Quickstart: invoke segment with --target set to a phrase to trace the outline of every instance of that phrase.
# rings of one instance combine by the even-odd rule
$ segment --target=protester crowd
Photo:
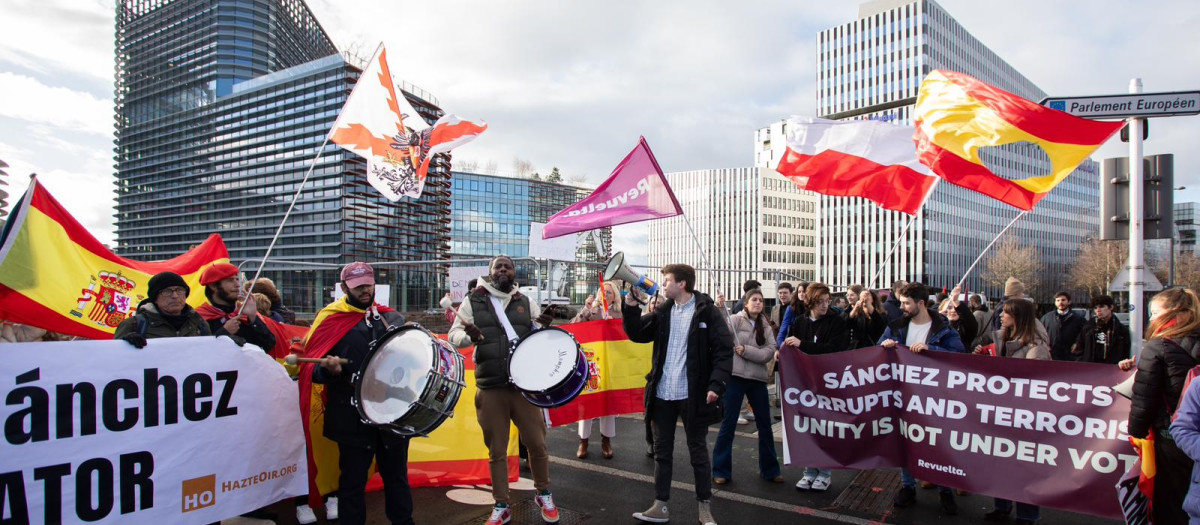
[[[1080,314],[1067,291],[1055,294],[1053,307],[1041,315],[1023,283],[1014,278],[1005,283],[1003,299],[991,309],[980,295],[965,296],[958,288],[935,296],[924,284],[898,281],[885,291],[857,285],[836,292],[823,283],[778,283],[773,306],[758,281],[746,281],[743,295],[730,306],[720,294],[714,299],[694,288],[695,270],[680,264],[663,268],[665,300],[643,297],[606,282],[570,322],[620,319],[630,340],[654,345],[645,396],[648,455],[655,459],[655,503],[633,517],[646,522],[667,522],[676,426],[682,420],[702,523],[714,524],[711,485],[733,484],[734,436],[738,425],[756,424],[758,476],[772,483],[785,482],[774,440],[770,385],[776,381],[775,364],[784,353],[829,354],[879,346],[897,351],[970,353],[1007,358],[1088,362],[1135,371],[1128,426],[1131,438],[1150,438],[1158,466],[1153,501],[1154,524],[1200,521],[1200,490],[1191,492],[1194,460],[1200,459],[1200,386],[1189,385],[1191,373],[1200,361],[1200,299],[1192,289],[1171,288],[1153,297],[1144,350],[1135,362],[1130,353],[1132,334],[1114,314],[1114,300],[1105,294],[1090,298],[1091,315]],[[489,443],[496,509],[488,523],[500,525],[511,519],[506,482],[507,428],[515,421],[530,458],[544,519],[558,518],[550,491],[542,414],[515,395],[505,373],[489,361],[503,358],[503,347],[488,350],[491,341],[503,341],[513,325],[499,321],[488,300],[504,297],[501,307],[520,334],[551,324],[551,316],[514,291],[511,259],[493,260],[492,271],[461,305],[444,305],[454,322],[449,338],[456,345],[476,344],[479,419]],[[191,288],[176,274],[165,272],[150,279],[148,296],[114,335],[141,349],[151,338],[222,335],[269,350],[277,341],[265,323],[298,323],[273,283],[265,279],[240,289],[236,267],[218,264],[207,269],[200,278],[207,302],[195,309],[185,303]],[[350,393],[342,367],[352,367],[383,326],[403,324],[405,318],[383,307],[373,311],[385,324],[371,325],[373,269],[356,262],[342,270],[347,311],[368,313],[342,336],[333,339],[325,361],[311,369],[312,382],[326,384],[331,399],[324,433],[341,447],[341,493],[330,494],[324,504],[327,519],[338,519],[338,496],[344,500],[342,517],[357,523],[364,519],[362,494],[367,468],[375,458],[391,465],[407,457],[407,442],[370,429],[353,413],[340,414]],[[893,506],[904,509],[917,503],[918,487],[937,488],[943,514],[957,515],[956,487],[922,484],[904,469]],[[389,517],[411,515],[412,505],[404,471],[384,468]],[[1041,510],[1035,505],[995,498],[992,509],[979,517],[987,522],[1014,519],[1017,524],[1038,522]],[[833,485],[831,469],[806,467],[794,486],[800,491],[828,491]],[[2,335],[5,342],[53,339],[53,335],[5,322]],[[599,418],[602,458],[613,458],[614,419]],[[589,458],[593,420],[580,421],[578,459]],[[298,523],[314,523],[317,517],[305,498],[296,498]],[[721,423],[710,457],[704,437],[710,424]],[[270,518],[263,509],[247,515]]]

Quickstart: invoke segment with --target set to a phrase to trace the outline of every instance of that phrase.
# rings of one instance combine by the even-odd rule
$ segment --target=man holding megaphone
[[[723,412],[719,403],[731,374],[733,338],[727,324],[709,296],[694,290],[696,272],[690,265],[670,264],[662,268],[662,290],[667,300],[643,316],[636,295],[641,291],[657,290],[658,285],[624,265],[618,253],[616,271],[612,260],[604,277],[625,280],[634,285],[626,297],[622,311],[624,331],[632,342],[653,344],[652,368],[648,375],[644,398],[646,411],[654,426],[655,478],[655,501],[649,509],[632,515],[638,520],[660,524],[669,520],[668,505],[672,478],[674,438],[677,420],[682,419],[694,475],[700,522],[705,525],[716,525],[711,513],[711,460],[705,437],[710,424],[720,420]]]

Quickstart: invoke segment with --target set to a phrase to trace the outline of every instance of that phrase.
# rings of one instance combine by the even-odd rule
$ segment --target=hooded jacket
[[[491,284],[490,277],[483,276],[478,281],[479,285],[466,296],[460,306],[453,324],[448,333],[448,341],[460,348],[473,344],[465,329],[465,324],[474,324],[481,332],[485,338],[475,345],[474,354],[476,386],[482,390],[509,386],[509,364],[511,349],[506,332],[491,301],[492,296],[499,300],[503,314],[507,317],[519,339],[535,330],[534,321],[540,314],[540,306],[519,292],[519,286],[515,281],[509,293],[501,291]]]
[[[732,356],[732,365],[731,372],[732,376],[763,382],[768,382],[768,366],[773,358],[776,348],[774,334],[769,322],[763,327],[764,343],[759,345],[755,337],[755,326],[744,309],[731,317],[730,322],[735,335],[734,344],[740,343],[744,348],[742,355],[738,355],[735,350]]]
[[[713,392],[722,398],[731,375],[733,347],[733,340],[729,327],[709,296],[694,291],[696,306],[688,332],[686,364],[686,376],[688,384],[687,415],[694,420],[710,424],[720,420],[723,414],[720,403],[707,404],[707,392]],[[651,312],[641,315],[639,306],[632,306],[622,301],[623,326],[628,338],[635,343],[653,343],[651,368],[646,377],[647,383],[644,396],[645,410],[649,413],[660,382],[663,376],[670,333],[671,310],[676,302],[668,299]]]

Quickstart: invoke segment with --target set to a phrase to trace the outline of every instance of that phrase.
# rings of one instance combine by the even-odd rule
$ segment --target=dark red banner
[[[785,434],[784,453],[786,464],[810,467],[871,469],[905,467],[918,479],[979,494],[1122,520],[1114,486],[1137,458],[1126,437],[1129,402],[1111,389],[1131,375],[1112,365],[1043,361],[933,352],[915,355],[902,347],[892,350],[876,347],[814,357],[794,350],[783,350],[780,365]]]

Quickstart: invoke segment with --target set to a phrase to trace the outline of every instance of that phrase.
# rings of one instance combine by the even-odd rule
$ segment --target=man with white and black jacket
[[[1075,349],[1075,357],[1080,361],[1096,363],[1117,364],[1130,357],[1131,338],[1129,329],[1113,315],[1114,301],[1109,295],[1100,295],[1092,298],[1093,319],[1085,323],[1079,334]]]

